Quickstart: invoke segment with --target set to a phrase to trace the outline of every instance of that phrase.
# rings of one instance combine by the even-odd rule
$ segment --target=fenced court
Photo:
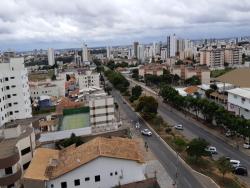
[[[85,108],[72,109],[68,110],[68,109],[63,111],[63,117],[61,125],[59,130],[68,130],[81,128],[88,127],[89,125],[89,108],[87,108],[83,107]]]

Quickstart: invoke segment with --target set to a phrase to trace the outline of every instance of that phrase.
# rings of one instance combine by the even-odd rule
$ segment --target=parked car
[[[250,143],[244,143],[243,146],[243,148],[248,149],[250,149]]]
[[[240,161],[239,160],[235,160],[231,159],[230,161],[230,165],[231,164],[233,168],[239,167],[240,165]]]
[[[240,166],[236,167],[233,171],[233,173],[238,174],[236,175],[248,176],[248,172],[246,167],[242,166]]]
[[[136,129],[140,129],[141,126],[139,122],[138,121],[135,125]]]
[[[183,125],[179,124],[177,125],[175,125],[174,128],[178,130],[183,130]]]
[[[147,129],[143,129],[141,132],[142,135],[148,136],[152,136],[152,132],[151,131]]]
[[[210,146],[206,148],[205,151],[210,152],[212,154],[217,154],[217,150],[216,147],[212,146]]]

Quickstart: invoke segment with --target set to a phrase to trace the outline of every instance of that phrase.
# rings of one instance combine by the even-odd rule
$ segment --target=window
[[[115,171],[115,175],[118,175],[117,171]]]
[[[22,156],[30,152],[31,151],[30,147],[28,147],[26,148],[22,150],[21,149],[21,154]]]
[[[11,95],[7,95],[7,98],[11,98]]]
[[[10,79],[15,79],[15,77],[10,77]]]
[[[12,167],[7,167],[9,168],[5,168],[5,174],[8,175],[13,173]]]
[[[9,90],[11,88],[8,86],[6,86],[6,90]]]
[[[15,111],[15,113],[19,113],[19,111]]]
[[[10,110],[9,115],[13,115],[13,112],[11,111]]]
[[[85,181],[90,181],[90,178],[89,177],[85,177]]]
[[[111,171],[110,176],[113,176],[113,173]]]
[[[13,96],[17,96],[17,94],[13,94]]]
[[[80,184],[80,179],[78,179],[74,180],[74,182],[75,186],[79,186]]]
[[[23,170],[26,170],[29,166],[30,162],[28,162],[23,165]]]
[[[14,88],[17,86],[15,85],[10,86],[13,88]]]
[[[5,77],[5,81],[8,81],[8,77]]]
[[[95,178],[95,182],[100,182],[100,175],[96,175]]]
[[[67,182],[61,182],[61,188],[67,188]]]
[[[52,185],[49,187],[54,188],[54,184],[50,184]]]

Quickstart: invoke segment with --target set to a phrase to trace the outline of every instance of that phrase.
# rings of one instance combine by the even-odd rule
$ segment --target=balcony
[[[0,152],[2,152],[0,156],[0,169],[8,168],[8,167],[12,166],[18,162],[20,158],[19,153],[17,148],[12,149],[7,143],[6,145],[7,149],[3,151]]]
[[[9,175],[3,176],[5,177],[0,177],[0,186],[6,186],[14,183],[20,179],[22,175],[22,172],[20,166],[18,166],[18,169],[16,173]]]

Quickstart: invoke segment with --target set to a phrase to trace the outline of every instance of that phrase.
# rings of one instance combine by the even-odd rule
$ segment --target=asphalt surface
[[[214,135],[198,126],[196,122],[191,119],[184,117],[174,110],[170,110],[169,106],[163,103],[159,103],[158,111],[164,119],[170,119],[177,124],[182,124],[184,128],[193,134],[208,141],[211,145],[216,147],[217,151],[220,156],[227,156],[231,158],[232,159],[239,160],[243,166],[247,167],[248,170],[250,170],[250,157],[244,153],[238,150],[227,143],[223,140]],[[250,186],[250,177],[247,177],[237,176],[243,180]]]
[[[192,170],[185,166],[178,160],[177,159],[177,154],[174,153],[169,150],[160,140],[153,132],[153,135],[149,137],[145,136],[143,136],[144,139],[147,143],[150,149],[155,155],[163,166],[172,179],[175,180],[178,188],[202,188],[204,187],[196,177],[193,172]],[[116,102],[118,103],[119,107],[123,109],[129,119],[135,124],[135,122],[139,122],[141,126],[141,130],[148,127],[146,125],[137,115],[123,100],[121,96],[117,91],[113,90],[112,94],[114,97]],[[176,179],[176,175],[177,173],[177,177]]]
[[[152,94],[157,99],[159,104],[158,108],[158,112],[163,118],[163,119],[175,124],[182,124],[184,128],[184,135],[187,134],[191,135],[193,137],[199,137],[204,139],[208,141],[211,145],[216,147],[219,156],[226,156],[231,158],[232,159],[238,160],[242,163],[240,164],[244,166],[249,170],[250,170],[250,157],[246,154],[238,150],[230,145],[222,139],[214,135],[202,128],[198,126],[196,121],[182,115],[177,111],[169,107],[167,104],[163,103],[161,97],[158,96],[154,94],[155,92],[149,88],[147,88],[146,92],[148,92]],[[241,179],[246,183],[248,184],[248,187],[250,187],[250,177],[248,176],[249,177],[237,176]],[[133,81],[133,84],[140,85],[145,91],[145,85],[139,83],[139,84],[135,81]],[[131,81],[130,77],[128,79]]]

